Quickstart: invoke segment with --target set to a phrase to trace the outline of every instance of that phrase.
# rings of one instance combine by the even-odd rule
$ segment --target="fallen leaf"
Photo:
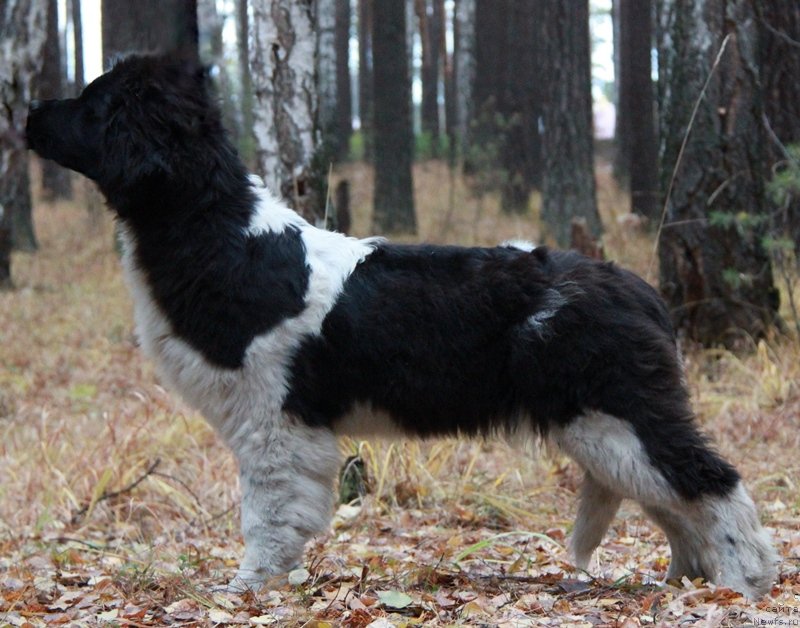
[[[397,609],[402,609],[412,604],[413,600],[411,597],[399,591],[392,590],[388,591],[378,591],[378,597],[382,605]]]

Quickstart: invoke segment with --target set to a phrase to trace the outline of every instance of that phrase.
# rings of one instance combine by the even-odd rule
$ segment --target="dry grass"
[[[0,624],[99,621],[97,613],[126,625],[158,625],[183,613],[185,625],[204,625],[265,616],[282,625],[331,622],[360,627],[381,617],[398,625],[416,618],[427,623],[534,625],[547,622],[624,621],[736,625],[732,617],[746,608],[740,599],[711,592],[645,587],[647,577],[663,577],[667,552],[663,539],[631,506],[625,508],[598,554],[597,579],[590,587],[568,589],[569,561],[563,545],[570,530],[579,473],[559,455],[531,454],[500,443],[442,441],[386,444],[342,442],[344,452],[358,451],[365,461],[371,491],[361,509],[341,508],[330,535],[308,547],[309,580],[296,586],[274,583],[267,596],[240,599],[212,594],[209,587],[230,577],[242,550],[238,530],[238,490],[234,460],[203,421],[158,385],[133,340],[130,301],[120,276],[110,218],[87,213],[80,203],[37,204],[35,217],[42,248],[36,255],[18,255],[13,262],[17,290],[0,296]],[[718,440],[720,449],[742,469],[781,547],[783,582],[774,589],[774,604],[798,606],[800,541],[800,389],[800,349],[793,339],[762,343],[751,354],[688,350],[688,376],[700,418]],[[489,245],[508,238],[538,239],[535,216],[502,216],[496,198],[473,199],[462,179],[451,180],[445,165],[431,161],[415,168],[420,240]],[[624,220],[627,204],[606,171],[600,170],[598,196],[607,230],[605,244],[608,257],[645,274],[653,245],[647,233]],[[336,175],[349,178],[356,234],[369,233],[370,170],[353,164]],[[414,601],[404,612],[374,600],[383,591],[405,591]],[[71,592],[96,596],[86,612],[60,599]]]

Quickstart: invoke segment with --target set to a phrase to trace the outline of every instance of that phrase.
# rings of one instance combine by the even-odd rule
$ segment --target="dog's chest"
[[[211,363],[197,350],[176,334],[170,320],[153,295],[145,272],[136,266],[133,237],[123,230],[122,237],[124,246],[123,267],[133,297],[136,332],[145,355],[155,363],[158,375],[162,381],[202,413],[224,435],[234,432],[242,421],[272,422],[280,417],[289,386],[291,364],[296,350],[308,336],[320,333],[323,320],[336,301],[345,281],[357,263],[373,249],[369,245],[326,232],[305,237],[310,273],[304,309],[297,315],[286,319],[265,333],[256,336],[247,346],[243,366],[233,369],[219,367]],[[316,241],[321,238],[325,243],[341,245],[341,255],[331,256],[336,247],[320,247]]]
[[[234,371],[215,367],[185,341],[175,335],[169,320],[159,307],[152,295],[143,272],[136,268],[131,255],[126,252],[123,261],[126,279],[133,297],[136,334],[143,353],[154,363],[158,377],[170,388],[179,394],[192,406],[202,412],[211,423],[220,427],[234,414],[239,413],[236,408],[240,404],[245,375],[244,369]]]

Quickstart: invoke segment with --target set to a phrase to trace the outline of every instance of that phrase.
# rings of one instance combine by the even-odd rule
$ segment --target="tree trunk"
[[[613,171],[615,179],[622,188],[629,189],[629,169],[631,158],[631,145],[629,127],[630,120],[629,109],[629,101],[631,73],[630,69],[631,57],[630,40],[632,29],[630,22],[631,5],[638,0],[612,0],[612,9],[614,52],[615,84],[615,107],[616,111],[615,122]]]
[[[224,19],[218,12],[216,0],[197,0],[198,44],[199,56],[203,63],[215,65],[219,70],[214,85],[218,92],[224,126],[228,130],[235,145],[239,144],[241,132],[241,110],[236,105],[236,99],[228,96],[234,92],[235,85],[231,78],[230,72],[225,60],[223,35]]]
[[[47,41],[45,45],[41,72],[36,81],[36,97],[40,99],[65,98],[65,76],[63,71],[58,19],[58,0],[47,0]],[[49,160],[41,160],[42,188],[44,198],[48,200],[67,199],[72,197],[71,175],[68,170]],[[37,247],[33,229],[24,227],[14,234],[18,249],[33,250]]]
[[[271,0],[253,5],[250,55],[252,80],[255,99],[254,124],[257,169],[269,187],[291,203],[294,209],[313,223],[319,223],[324,215],[325,196],[322,190],[327,172],[315,161],[318,133],[315,124],[319,101],[315,90],[315,55],[316,43],[311,0]]]
[[[364,159],[372,160],[373,102],[373,91],[372,8],[373,0],[358,0],[358,20],[359,68],[358,72],[359,90],[358,110],[360,123],[360,131],[363,145]]]
[[[624,20],[621,26],[624,41],[628,46],[621,51],[628,61],[622,65],[628,76],[622,79],[628,89],[627,108],[619,112],[618,121],[623,117],[627,131],[628,148],[626,170],[629,176],[629,185],[631,196],[631,207],[633,212],[648,219],[651,225],[656,225],[660,219],[661,207],[658,188],[656,127],[654,111],[655,99],[652,77],[651,53],[653,45],[653,9],[651,0],[618,0],[624,9],[623,14]]]
[[[24,129],[28,104],[31,99],[31,85],[34,78],[41,71],[42,55],[46,39],[47,4],[45,0],[6,0],[0,15],[0,56],[4,61],[0,66],[0,142],[0,288],[5,289],[12,287],[11,273],[12,225],[17,215],[31,215],[31,200],[28,173],[28,157],[24,139]]]
[[[352,99],[349,61],[351,13],[350,0],[336,0],[336,16],[335,37],[336,59],[336,91],[337,95],[336,112],[336,156],[339,161],[346,159],[349,153],[349,145],[352,132]]]
[[[422,131],[428,135],[431,141],[433,149],[433,156],[438,156],[439,136],[440,131],[438,99],[439,95],[439,66],[441,46],[439,40],[441,28],[441,16],[435,8],[436,0],[417,0],[416,6],[420,27],[420,36],[422,44],[422,57],[421,80],[422,86],[421,123]]]
[[[674,325],[690,338],[705,345],[735,345],[743,339],[760,339],[776,321],[778,296],[774,288],[770,260],[762,244],[766,223],[765,209],[766,143],[757,61],[755,0],[670,0],[662,3],[659,17],[663,46],[659,52],[662,125],[661,142],[662,162],[661,181],[663,189],[670,190],[666,219],[659,242],[662,292],[671,310]],[[688,131],[688,139],[681,161],[676,165],[681,144]],[[697,113],[689,128],[693,107],[700,98]],[[708,79],[708,88],[701,100],[701,90]],[[723,45],[718,67],[713,67]]]
[[[253,110],[253,94],[252,83],[249,65],[249,27],[248,0],[236,0],[237,57],[240,83],[241,83],[241,110],[242,130],[239,147],[243,158],[250,168],[254,167],[255,140],[253,134],[254,123]]]
[[[562,248],[569,245],[572,219],[585,218],[589,233],[597,238],[602,230],[596,203],[593,157],[592,114],[588,15],[588,0],[571,0],[567,2],[541,2],[540,38],[544,46],[544,53],[541,90],[544,95],[543,117],[542,152],[544,156],[542,219],[548,231]]]
[[[82,91],[85,85],[84,57],[83,52],[83,33],[81,7],[81,0],[71,0],[70,5],[70,11],[73,27],[74,57],[75,70],[74,73],[74,92],[77,96]]]
[[[539,71],[541,67],[541,53],[535,31],[541,18],[540,3],[523,0],[512,0],[509,13],[507,73],[499,101],[507,122],[504,131],[505,140],[502,152],[502,163],[505,176],[501,199],[501,208],[508,213],[522,213],[528,210],[529,196],[533,188],[541,183],[541,141],[538,122],[542,113],[539,92]]]
[[[337,112],[337,90],[336,25],[336,0],[314,0],[315,11],[316,41],[317,50],[315,55],[318,99],[318,123],[322,136],[323,141],[331,153],[335,152]]]
[[[454,89],[454,51],[448,49],[446,33],[448,32],[448,27],[454,29],[455,25],[452,15],[446,13],[444,0],[434,0],[434,11],[440,15],[440,30],[438,38],[442,63],[442,75],[444,90],[444,114],[445,130],[449,145],[449,159],[453,164],[456,153],[456,110]]]
[[[473,109],[476,62],[476,34],[475,30],[476,0],[456,0],[454,19],[455,46],[454,51],[454,107],[456,120],[455,124],[458,148],[457,152],[463,158],[469,150],[470,142],[470,128],[474,113]]]
[[[195,60],[198,58],[197,0],[102,0],[102,25],[103,57],[106,62],[118,55],[133,52],[148,52],[169,53],[183,58]]]
[[[800,4],[794,0],[772,0],[757,4],[759,31],[759,67],[762,81],[766,122],[773,136],[768,144],[768,159],[773,169],[782,170],[788,165],[787,147],[800,144]],[[795,191],[777,210],[776,228],[786,234],[794,243],[796,261],[800,264],[800,192]]]
[[[374,62],[373,82],[374,108],[374,154],[375,180],[373,225],[376,232],[411,233],[416,232],[411,169],[413,145],[410,105],[410,79],[407,50],[406,3],[395,0],[374,0],[372,29]]]

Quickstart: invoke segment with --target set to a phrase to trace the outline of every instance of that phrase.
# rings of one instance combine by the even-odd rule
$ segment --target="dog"
[[[195,65],[155,56],[129,56],[86,87],[77,99],[31,102],[26,131],[31,150],[95,181],[118,218],[124,246],[123,265],[133,297],[137,333],[144,352],[155,362],[160,377],[202,413],[235,452],[240,469],[245,554],[230,589],[258,588],[267,576],[284,573],[300,563],[306,540],[328,527],[338,466],[337,436],[519,436],[533,432],[570,456],[585,472],[571,544],[577,566],[584,570],[624,498],[632,498],[666,535],[672,552],[667,578],[702,577],[756,598],[769,591],[776,577],[777,556],[736,469],[721,457],[698,427],[691,408],[676,339],[665,306],[653,288],[629,271],[578,255],[515,242],[491,248],[395,244],[379,238],[358,239],[313,227],[249,175],[222,128],[219,111],[209,96],[207,71]]]

